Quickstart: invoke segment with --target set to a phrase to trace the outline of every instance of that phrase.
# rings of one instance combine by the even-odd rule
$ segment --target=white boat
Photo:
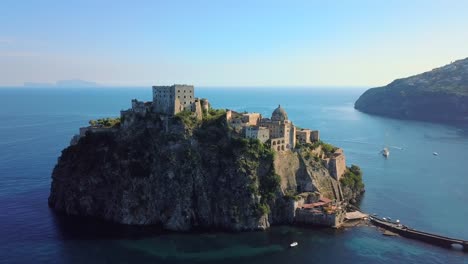
[[[298,244],[298,242],[294,242],[290,244],[291,249],[292,247],[296,247]]]
[[[388,148],[385,147],[382,151],[382,155],[387,158],[388,157],[390,153],[388,149]]]
[[[436,156],[440,155],[436,152],[433,152],[434,157],[435,156]]]

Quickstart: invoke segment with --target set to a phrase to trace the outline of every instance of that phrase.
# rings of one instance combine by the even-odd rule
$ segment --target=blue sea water
[[[130,99],[151,100],[151,88],[49,89],[3,88],[0,94],[0,263],[271,263],[468,263],[468,254],[455,250],[445,249],[398,237],[384,237],[374,227],[361,227],[336,230],[288,227],[274,227],[265,232],[176,234],[154,230],[119,226],[94,220],[58,215],[47,207],[51,172],[62,149],[68,145],[73,134],[90,119],[119,115],[119,111],[130,107]],[[468,240],[468,171],[468,128],[391,119],[363,114],[353,109],[353,104],[364,89],[331,89],[266,88],[198,88],[195,95],[208,98],[214,107],[259,112],[268,117],[279,103],[286,109],[290,118],[296,125],[320,130],[322,139],[345,149],[348,164],[358,164],[362,168],[367,191],[360,206],[364,211],[400,219],[406,226]],[[390,146],[390,159],[384,159],[379,153],[384,146]],[[287,248],[290,241],[299,241],[299,246],[293,249]]]

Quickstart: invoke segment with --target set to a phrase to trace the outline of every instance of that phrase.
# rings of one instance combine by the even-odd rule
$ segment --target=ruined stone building
[[[319,140],[319,132],[318,130],[302,129],[297,129],[296,132],[296,138],[299,143],[304,144],[314,142]]]

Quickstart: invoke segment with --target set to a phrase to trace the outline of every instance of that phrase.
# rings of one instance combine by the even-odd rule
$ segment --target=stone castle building
[[[271,118],[265,118],[259,113],[238,113],[231,110],[226,110],[226,119],[235,132],[244,136],[245,138],[256,139],[263,143],[270,141],[271,148],[276,151],[281,151],[294,150],[298,142],[303,144],[316,142],[320,140],[319,135],[319,131],[307,129],[298,129],[289,119],[285,109],[279,105],[272,113]],[[202,119],[204,111],[209,111],[210,107],[209,101],[205,99],[196,98],[194,92],[194,86],[190,85],[174,85],[170,86],[152,86],[153,101],[144,102],[133,99],[131,102],[132,107],[130,109],[121,111],[121,126],[125,127],[130,125],[136,116],[152,113],[160,114],[160,118],[166,122],[166,131],[169,125],[168,120],[173,116],[183,111],[188,111],[193,113],[197,118]],[[321,157],[333,177],[339,179],[344,173],[346,169],[345,157],[342,150],[338,149],[331,157]],[[80,133],[71,141],[76,143],[79,138],[84,136],[88,131],[97,133],[102,131],[106,131],[110,128],[88,126],[80,129]]]
[[[296,145],[296,128],[293,124],[288,118],[286,111],[279,105],[273,112],[271,118],[261,118],[259,126],[268,128],[270,135],[271,142],[271,146],[274,150],[281,151],[294,149]]]
[[[152,86],[153,94],[153,108],[155,112],[162,113],[169,115],[174,115],[184,110],[189,110],[194,112],[195,108],[197,108],[195,99],[194,94],[194,86],[190,85],[174,85],[170,86]],[[202,108],[198,100],[197,101],[200,109]]]
[[[257,113],[238,113],[231,110],[227,110],[226,117],[231,127],[238,133],[242,134],[245,138],[256,139],[263,143],[270,141],[271,148],[276,151],[280,152],[294,149],[298,143],[304,144],[317,142],[320,140],[319,131],[315,130],[298,128],[289,120],[286,110],[279,105],[272,113],[271,118],[263,118],[261,114]],[[330,157],[326,157],[322,154],[321,158],[323,165],[329,169],[331,176],[338,180],[344,175],[346,168],[345,156],[342,149],[337,149]]]
[[[297,141],[308,143],[314,142],[319,140],[319,136],[318,131],[307,130],[301,129],[299,133],[293,122],[289,120],[288,116],[284,108],[279,105],[273,112],[270,118],[263,118],[261,114],[257,113],[237,113],[230,110],[227,111],[227,119],[236,132],[242,132],[246,138],[254,138],[259,140],[262,142],[270,141],[272,149],[279,151],[291,150],[295,148]]]
[[[169,116],[173,116],[182,111],[189,111],[194,113],[198,118],[202,118],[203,111],[208,111],[210,107],[209,101],[205,99],[196,98],[194,94],[194,85],[182,85],[176,84],[171,86],[153,86],[152,88],[153,100],[149,102],[144,102],[133,99],[132,102],[132,109],[120,112],[124,114],[129,111],[142,114],[149,112],[157,113]]]

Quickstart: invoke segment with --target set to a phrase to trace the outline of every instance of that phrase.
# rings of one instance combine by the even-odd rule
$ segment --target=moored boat
[[[387,158],[388,158],[390,153],[387,147],[385,147],[382,151],[382,155]]]

